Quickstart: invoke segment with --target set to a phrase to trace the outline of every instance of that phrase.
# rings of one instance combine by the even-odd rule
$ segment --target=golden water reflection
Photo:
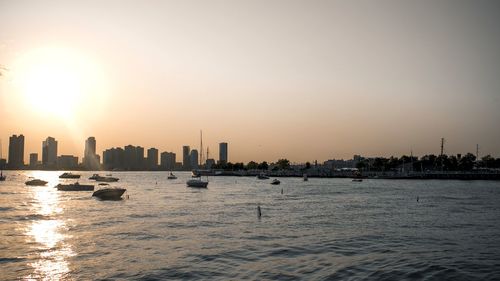
[[[71,279],[68,258],[75,255],[67,241],[68,236],[65,234],[67,226],[65,222],[61,217],[64,212],[60,205],[61,199],[57,190],[51,185],[49,186],[32,188],[33,202],[32,204],[33,210],[36,215],[30,226],[28,226],[26,232],[29,242],[33,243],[33,247],[37,256],[34,262],[29,264],[33,269],[33,273],[23,279],[27,280],[66,280]],[[50,172],[42,172],[35,177],[46,180],[50,183],[57,181],[57,174],[50,174]]]

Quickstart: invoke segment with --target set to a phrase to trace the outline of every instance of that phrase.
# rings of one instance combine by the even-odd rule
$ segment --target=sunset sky
[[[98,153],[107,148],[132,144],[177,153],[177,162],[182,160],[182,145],[199,146],[199,131],[203,130],[205,147],[209,145],[212,157],[218,158],[218,142],[229,142],[229,162],[274,161],[285,156],[293,162],[348,158],[353,155],[380,156],[438,153],[441,136],[446,139],[445,153],[475,152],[476,144],[480,144],[480,154],[500,155],[500,1],[10,1],[0,0],[0,63],[2,67],[0,79],[0,135],[3,158],[7,157],[9,135],[25,134],[25,162],[32,151],[41,154],[42,141],[49,135],[59,140],[59,154],[83,155],[85,138],[96,136]]]

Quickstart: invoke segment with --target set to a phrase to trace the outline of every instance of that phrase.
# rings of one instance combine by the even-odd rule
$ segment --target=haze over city
[[[85,138],[95,135],[99,155],[104,149],[132,144],[182,154],[182,145],[199,146],[199,129],[204,131],[204,143],[216,156],[219,142],[229,141],[231,161],[274,161],[282,157],[298,162],[339,158],[351,158],[353,154],[380,156],[438,153],[441,136],[446,139],[446,154],[474,152],[478,143],[482,154],[500,155],[500,110],[500,54],[500,3],[493,1],[361,1],[357,3],[332,1],[83,1],[0,1],[0,74],[0,138],[2,142],[2,155],[6,157],[9,135],[22,134],[26,137],[25,160],[30,152],[41,153],[41,144],[49,135],[59,140],[59,153],[83,156]]]

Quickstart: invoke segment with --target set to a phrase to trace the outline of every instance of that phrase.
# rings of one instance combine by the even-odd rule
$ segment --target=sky
[[[228,142],[230,162],[273,161],[283,157],[295,162],[334,159],[350,159],[354,155],[375,156],[439,154],[441,137],[445,138],[445,154],[474,152],[478,143],[481,155],[500,156],[500,7],[499,1],[186,1],[0,1],[0,135],[3,158],[7,156],[9,135],[25,135],[25,160],[33,152],[41,154],[41,142],[50,135],[59,141],[58,154],[83,155],[85,138],[95,136],[99,155],[104,149],[132,144],[177,153],[177,161],[181,161],[182,145],[198,148],[202,129],[204,147],[210,147],[210,157],[218,158],[218,142]]]

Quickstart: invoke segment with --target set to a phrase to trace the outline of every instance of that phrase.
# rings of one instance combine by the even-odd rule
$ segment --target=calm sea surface
[[[64,192],[55,190],[60,172],[7,171],[7,181],[0,183],[0,279],[5,280],[85,280],[108,279],[116,280],[217,279],[293,280],[300,279],[325,280],[355,280],[362,279],[385,280],[500,280],[500,183],[484,181],[440,181],[368,180],[353,183],[348,179],[310,179],[307,183],[298,178],[282,178],[281,186],[271,186],[268,181],[253,178],[223,177],[210,178],[209,188],[205,190],[187,188],[185,183],[190,173],[177,173],[178,180],[168,181],[166,172],[117,172],[112,175],[121,178],[117,186],[127,187],[129,199],[118,201],[100,201],[91,197],[91,192]],[[30,187],[23,184],[31,176],[51,181],[46,187]],[[256,209],[260,203],[263,217],[258,219]],[[83,172],[81,184],[92,174]]]

